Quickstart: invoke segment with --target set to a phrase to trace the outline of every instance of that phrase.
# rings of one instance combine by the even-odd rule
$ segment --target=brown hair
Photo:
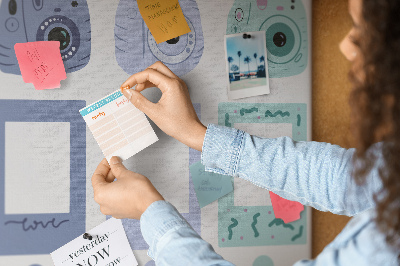
[[[358,65],[354,65],[350,75],[354,88],[350,101],[355,117],[354,129],[357,142],[357,149],[355,160],[359,163],[354,172],[355,179],[361,184],[373,167],[377,158],[372,154],[367,152],[371,145],[382,140],[382,157],[385,165],[379,169],[379,173],[383,187],[374,197],[377,213],[376,222],[380,230],[386,237],[386,242],[396,250],[400,250],[400,22],[399,18],[400,10],[400,0],[363,0],[362,9],[362,22],[360,34],[355,41],[361,52],[362,62]],[[358,74],[362,72],[362,77]]]

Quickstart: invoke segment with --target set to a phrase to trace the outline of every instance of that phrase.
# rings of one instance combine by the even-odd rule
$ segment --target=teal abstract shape
[[[258,108],[254,107],[249,109],[243,108],[240,110],[240,115],[242,116],[246,113],[258,112]]]
[[[288,229],[294,230],[294,227],[290,224],[286,224],[282,219],[276,218],[275,219],[271,221],[268,225],[270,227],[271,227],[275,224],[276,226],[280,226],[281,225],[285,228],[290,228]]]
[[[229,115],[227,112],[225,115],[225,126],[230,127],[232,127],[232,125],[229,121]]]
[[[274,264],[272,260],[269,256],[263,255],[258,257],[257,257],[253,263],[252,266],[274,266]]]
[[[269,110],[268,109],[265,113],[265,117],[275,117],[279,115],[282,117],[288,116],[289,118],[290,114],[288,111],[284,112],[283,112],[280,110],[279,110],[274,113],[273,113]]]
[[[257,219],[260,215],[260,213],[256,213],[253,217],[253,224],[252,222],[251,226],[254,232],[254,236],[257,237],[259,236],[259,233],[256,227],[255,226],[257,223]]]
[[[262,0],[235,0],[235,1],[228,15],[226,35],[255,31],[266,31],[266,38],[267,58],[269,77],[274,78],[288,77],[300,74],[305,70],[308,64],[308,57],[309,41],[307,19],[307,15],[302,1]],[[233,58],[236,60],[243,60],[244,56],[240,58]]]
[[[297,126],[299,127],[301,123],[301,117],[298,113],[297,118]]]
[[[302,236],[303,230],[303,226],[300,226],[299,231],[299,233],[292,237],[291,241],[294,241]]]
[[[232,228],[236,227],[238,225],[238,221],[234,218],[231,218],[232,224],[228,226],[228,233],[229,231],[228,239],[230,240],[232,239],[233,231],[232,233]]]

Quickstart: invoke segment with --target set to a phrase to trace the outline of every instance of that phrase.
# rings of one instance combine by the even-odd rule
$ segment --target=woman
[[[202,152],[202,162],[208,170],[245,179],[274,192],[287,199],[297,201],[320,210],[352,216],[356,215],[334,241],[314,260],[299,261],[294,265],[398,265],[400,245],[400,147],[400,56],[400,0],[349,0],[349,11],[355,24],[340,46],[341,51],[353,65],[351,76],[354,87],[351,99],[354,121],[354,133],[358,142],[357,149],[345,149],[325,143],[307,142],[296,142],[287,137],[272,139],[263,139],[251,136],[240,130],[212,125],[204,127],[196,116],[185,83],[159,62],[144,71],[131,76],[121,87],[136,85],[136,90],[126,89],[122,92],[138,108],[148,115],[163,131],[187,145]],[[118,158],[113,157],[109,164],[103,159],[92,177],[95,197],[103,213],[118,218],[140,219],[142,233],[149,246],[149,255],[160,265],[232,265],[214,252],[210,245],[198,236],[171,204],[167,203],[146,177],[126,169]],[[143,90],[155,86],[161,89],[163,95],[158,103],[151,103],[139,93]]]

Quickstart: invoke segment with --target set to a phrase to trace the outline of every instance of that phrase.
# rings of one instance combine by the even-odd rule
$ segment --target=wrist
[[[140,214],[139,219],[140,219],[144,212],[155,202],[160,201],[164,201],[164,199],[161,195],[161,194],[158,195],[148,200],[142,204],[142,208],[140,210]]]
[[[190,135],[190,143],[186,144],[190,147],[201,152],[207,128],[201,122],[197,122],[195,126],[193,128],[195,129],[191,132],[193,133]]]

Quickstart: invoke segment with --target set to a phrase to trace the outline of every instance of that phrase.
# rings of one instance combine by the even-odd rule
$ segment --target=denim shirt
[[[271,191],[286,199],[296,201],[323,211],[350,216],[354,216],[339,235],[319,255],[315,260],[304,260],[296,262],[295,266],[316,265],[328,266],[333,265],[380,265],[397,265],[397,257],[399,253],[386,244],[385,237],[378,229],[374,219],[375,214],[373,196],[382,186],[378,173],[378,166],[383,163],[379,151],[380,144],[376,144],[374,148],[377,152],[377,159],[375,167],[368,176],[364,185],[358,186],[351,176],[354,149],[346,149],[326,143],[310,142],[297,142],[288,137],[266,139],[252,136],[240,130],[210,124],[207,129],[202,150],[202,163],[208,171],[242,178]],[[234,265],[224,259],[213,250],[212,246],[201,238],[171,204],[165,201],[158,201],[151,204],[141,217],[140,221],[142,234],[149,246],[148,255],[159,265]]]

